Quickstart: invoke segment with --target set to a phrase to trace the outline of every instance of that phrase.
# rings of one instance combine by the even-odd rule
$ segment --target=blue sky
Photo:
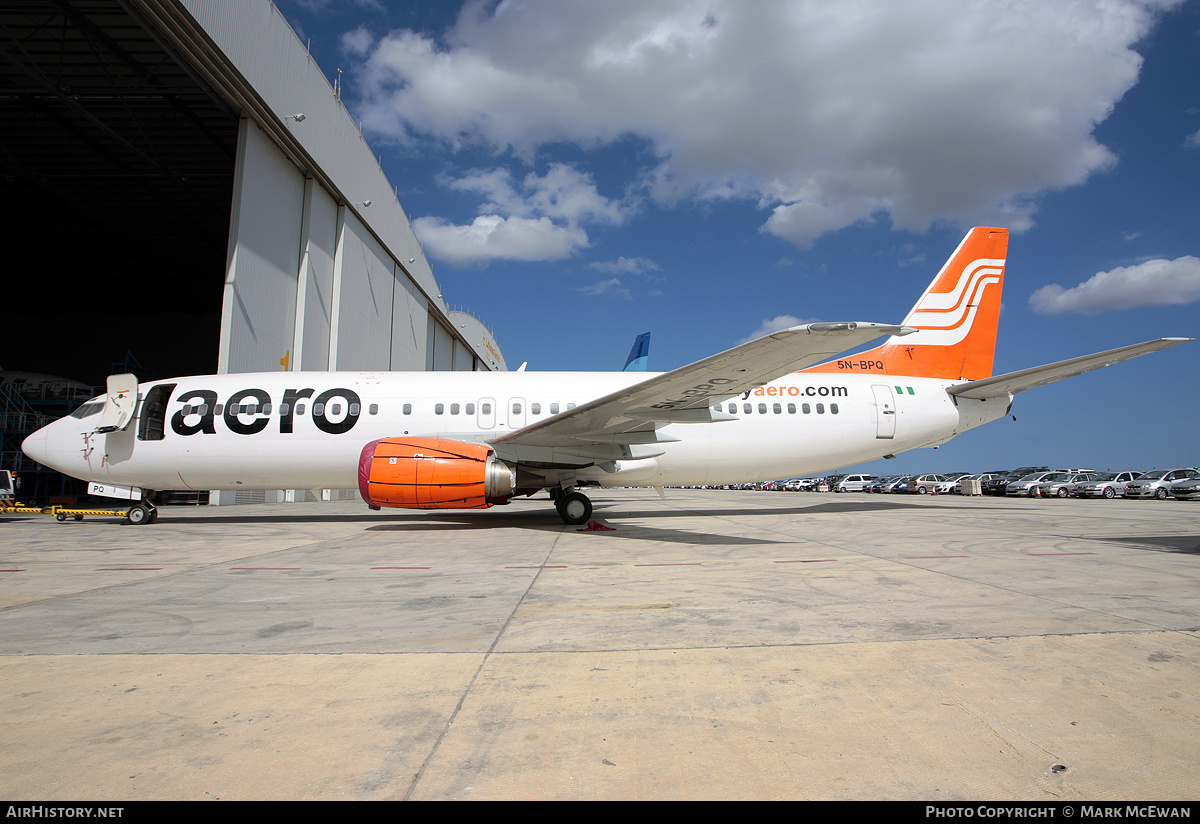
[[[651,331],[650,370],[669,370],[773,329],[810,320],[900,321],[971,225],[1000,225],[1012,229],[995,369],[1001,373],[1162,336],[1200,335],[1200,0],[1015,0],[1005,5],[954,0],[743,3],[736,0],[428,2],[280,0],[276,3],[331,80],[342,68],[343,100],[362,124],[420,238],[448,304],[469,310],[491,327],[512,369],[525,360],[533,370],[619,370],[636,334]],[[1148,468],[1199,464],[1200,341],[1017,396],[1015,416],[967,433],[938,450],[918,450],[867,468],[873,471],[984,470],[1026,464]]]

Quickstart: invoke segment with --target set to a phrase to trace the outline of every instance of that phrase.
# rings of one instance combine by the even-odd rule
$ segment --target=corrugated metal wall
[[[220,53],[188,37],[178,37],[179,48],[199,61],[215,86],[229,92],[242,109],[219,357],[220,372],[276,371],[288,369],[393,370],[504,368],[502,361],[478,350],[474,338],[464,341],[454,331],[435,279],[394,191],[349,112],[277,9],[265,0],[231,3],[214,0],[132,0],[167,25],[184,29],[198,24]]]
[[[333,196],[285,157],[251,119],[243,119],[240,132],[222,320],[219,372],[228,373],[290,370],[471,370],[477,367],[476,355],[429,311],[429,301],[353,210],[338,204]]]

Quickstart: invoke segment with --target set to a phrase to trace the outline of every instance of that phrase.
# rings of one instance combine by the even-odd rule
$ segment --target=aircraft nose
[[[33,460],[47,466],[48,449],[47,436],[45,430],[41,429],[31,434],[24,439],[21,446],[22,452],[27,456]]]

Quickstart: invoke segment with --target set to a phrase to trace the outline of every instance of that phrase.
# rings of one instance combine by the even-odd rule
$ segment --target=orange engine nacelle
[[[360,455],[358,478],[361,497],[373,508],[388,507],[430,509],[484,508],[508,502],[513,493],[513,469],[497,457],[491,446],[433,438],[395,437],[372,441],[365,446]]]

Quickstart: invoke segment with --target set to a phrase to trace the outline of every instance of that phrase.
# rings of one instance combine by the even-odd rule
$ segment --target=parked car
[[[946,478],[944,476],[936,474],[926,474],[915,476],[907,486],[905,492],[916,494],[926,494],[935,493],[937,484],[945,482]]]
[[[1183,500],[1193,500],[1200,499],[1200,479],[1188,479],[1186,480],[1174,482],[1171,487],[1171,494],[1178,499]]]
[[[1041,493],[1043,497],[1054,497],[1063,498],[1070,497],[1078,484],[1082,484],[1095,479],[1100,473],[1092,471],[1069,473],[1055,473],[1060,475],[1064,474],[1068,477],[1045,482],[1041,486]]]
[[[865,486],[869,485],[873,481],[877,479],[873,476],[864,474],[849,474],[844,476],[834,489],[835,492],[840,492],[863,491]]]
[[[956,491],[956,486],[961,479],[968,477],[974,477],[969,473],[956,472],[943,475],[944,481],[936,485],[936,494],[950,494]],[[961,487],[959,486],[957,491],[961,492]]]
[[[1008,484],[1021,479],[1027,475],[1037,472],[1048,472],[1050,467],[1042,466],[1040,467],[1021,467],[1017,469],[1003,472],[991,473],[1000,476],[983,483],[982,492],[986,495],[1006,495]]]
[[[896,477],[886,488],[885,491],[889,493],[895,493],[904,492],[907,490],[908,482],[914,477],[910,475],[904,475]]]
[[[1123,495],[1126,484],[1142,477],[1142,473],[1133,471],[1124,471],[1120,472],[1107,472],[1097,473],[1097,477],[1089,481],[1076,485],[1073,494],[1077,497],[1086,498],[1101,497],[1112,499]]]
[[[1040,494],[1040,490],[1043,483],[1058,480],[1060,475],[1064,481],[1068,477],[1067,473],[1059,472],[1042,471],[1031,473],[1010,482],[1005,487],[1005,495],[1020,495],[1033,496]]]
[[[1141,498],[1154,497],[1162,501],[1171,496],[1171,485],[1175,482],[1193,479],[1200,479],[1200,472],[1190,468],[1177,468],[1175,469],[1155,470],[1144,474],[1141,478],[1130,482],[1125,486],[1124,497]]]

